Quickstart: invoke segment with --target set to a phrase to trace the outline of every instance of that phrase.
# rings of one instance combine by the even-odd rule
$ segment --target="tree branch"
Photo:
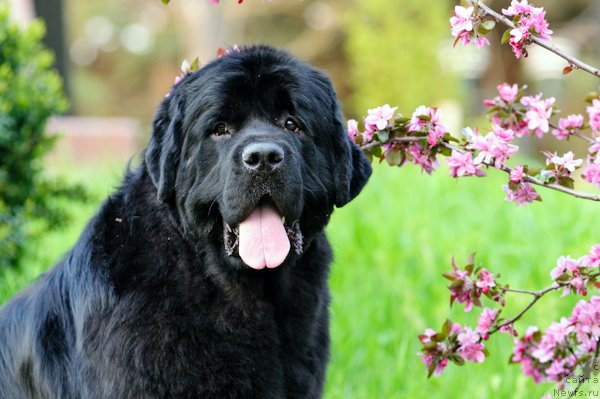
[[[520,312],[515,316],[500,324],[496,326],[491,330],[490,329],[489,335],[492,335],[503,327],[512,324],[520,319],[540,298],[549,292],[554,291],[562,287],[561,285],[555,282],[555,283],[548,287],[542,290],[538,291],[522,291],[512,290],[512,292],[526,293],[533,295],[532,301]],[[511,292],[511,290],[503,288],[503,290]]]
[[[534,43],[552,52],[566,60],[570,64],[597,77],[600,77],[600,70],[587,64],[580,60],[566,53],[557,47],[541,39],[534,35],[530,35],[530,40]],[[498,13],[486,5],[481,1],[477,1],[477,5],[483,10],[485,14],[489,15],[497,21],[507,26],[512,29],[516,28],[513,22],[504,16]]]

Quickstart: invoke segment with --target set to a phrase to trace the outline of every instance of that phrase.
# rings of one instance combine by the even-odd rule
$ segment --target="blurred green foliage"
[[[10,20],[8,8],[3,6],[0,10],[0,268],[18,264],[23,254],[25,244],[34,239],[43,232],[64,225],[68,218],[64,207],[60,202],[66,198],[85,198],[82,186],[68,184],[45,176],[42,169],[41,159],[53,145],[54,140],[45,133],[46,120],[52,115],[67,110],[67,102],[62,92],[62,82],[57,73],[52,69],[53,57],[40,43],[45,31],[43,25],[38,21],[23,29]]]
[[[443,40],[449,40],[449,29],[450,7],[448,2],[435,0],[409,1],[370,0],[366,1],[355,0],[348,7],[344,20],[347,38],[346,45],[347,56],[350,63],[350,81],[353,82],[354,91],[346,107],[346,113],[358,117],[366,115],[367,109],[386,103],[399,106],[399,111],[407,114],[422,104],[433,104],[443,98],[453,97],[456,90],[456,80],[438,58],[438,50]]]

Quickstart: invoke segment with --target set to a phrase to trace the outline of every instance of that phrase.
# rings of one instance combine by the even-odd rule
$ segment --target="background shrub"
[[[67,184],[62,181],[48,177],[43,171],[42,158],[51,148],[55,138],[47,135],[45,129],[48,118],[67,109],[67,102],[62,90],[62,82],[58,74],[52,69],[53,55],[40,44],[45,31],[43,24],[37,20],[23,29],[9,19],[8,9],[4,6],[0,11],[0,268],[18,265],[23,255],[25,244],[35,239],[43,232],[63,226],[68,219],[64,201],[67,198],[84,198],[85,194],[81,186]]]

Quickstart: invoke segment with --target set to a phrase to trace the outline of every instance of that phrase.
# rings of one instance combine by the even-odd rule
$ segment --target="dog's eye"
[[[284,125],[287,130],[298,133],[301,130],[299,125],[296,121],[296,120],[290,117],[285,120]]]
[[[219,122],[214,126],[212,130],[212,134],[216,136],[220,136],[228,134],[230,134],[229,128],[228,128],[227,124],[223,122]]]

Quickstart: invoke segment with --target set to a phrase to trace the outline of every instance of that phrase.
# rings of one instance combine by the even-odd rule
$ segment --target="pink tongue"
[[[290,247],[290,243],[285,229],[280,216],[273,206],[269,205],[263,205],[255,208],[245,221],[240,223],[239,228],[239,254],[244,263],[253,269],[274,268],[282,264],[289,253]]]

